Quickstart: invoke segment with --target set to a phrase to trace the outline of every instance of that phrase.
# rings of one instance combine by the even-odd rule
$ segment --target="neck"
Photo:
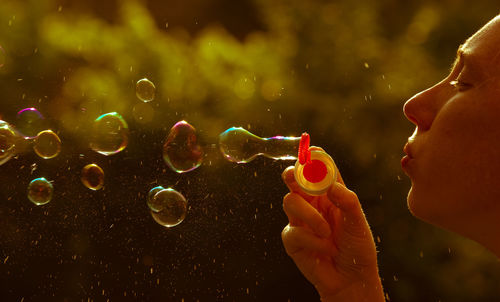
[[[455,232],[463,236],[473,240],[483,246],[491,252],[500,260],[500,222],[498,218],[492,218],[486,220],[484,216],[482,219],[478,219],[478,221],[474,221],[473,219],[469,220],[468,223],[456,226],[456,228],[450,228],[450,230]]]

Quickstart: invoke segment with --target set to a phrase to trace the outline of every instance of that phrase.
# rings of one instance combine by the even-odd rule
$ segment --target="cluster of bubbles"
[[[177,191],[171,188],[166,189],[160,185],[151,189],[148,194],[147,203],[151,214],[154,220],[159,224],[166,227],[173,227],[181,223],[185,219],[187,210],[187,201],[183,195]]]
[[[26,141],[32,142],[34,152],[43,159],[50,159],[56,157],[61,151],[61,140],[55,132],[46,128],[44,116],[36,109],[31,107],[20,110],[17,115],[16,128],[5,122],[0,120],[0,165],[8,161],[17,151],[17,146]],[[246,163],[261,155],[273,159],[296,160],[300,138],[279,136],[267,138],[261,138],[242,128],[233,127],[219,134],[219,147],[222,154],[229,161],[239,163]],[[165,164],[173,171],[180,173],[186,173],[194,170],[202,164],[204,153],[203,148],[197,137],[196,129],[185,120],[176,123],[170,130],[164,141],[162,154]],[[119,153],[127,147],[129,139],[129,129],[127,123],[118,112],[109,112],[99,116],[93,122],[89,136],[89,147],[96,152],[105,156],[111,156]],[[187,200],[183,195],[174,189],[157,186],[148,191],[147,204],[154,220],[159,224],[166,227],[172,227],[178,225],[185,219],[187,210]],[[133,115],[141,122],[146,122],[152,118],[152,108],[148,103],[154,100],[156,92],[155,86],[147,77],[136,82],[136,96],[142,102],[133,107]],[[42,177],[32,180],[28,187],[28,199],[36,205],[44,205],[52,199],[53,191],[53,184]],[[84,166],[81,172],[81,180],[84,186],[95,191],[102,189],[104,185],[104,170],[93,162]],[[0,68],[2,63],[0,50]]]

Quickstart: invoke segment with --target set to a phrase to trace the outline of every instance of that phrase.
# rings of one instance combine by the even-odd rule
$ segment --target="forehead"
[[[467,40],[461,48],[464,54],[474,58],[480,62],[483,67],[489,69],[490,72],[500,75],[500,15],[498,15]]]

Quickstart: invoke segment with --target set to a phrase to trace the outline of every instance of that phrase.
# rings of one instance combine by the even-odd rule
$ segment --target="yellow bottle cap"
[[[299,160],[296,161],[294,172],[295,179],[304,192],[310,195],[323,195],[328,189],[337,179],[337,168],[332,158],[325,152],[318,150],[311,150],[311,160],[303,165],[300,164]]]

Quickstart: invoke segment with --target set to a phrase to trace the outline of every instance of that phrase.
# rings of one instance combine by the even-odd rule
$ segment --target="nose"
[[[432,87],[419,93],[415,95],[406,102],[403,107],[403,111],[407,119],[418,127],[421,131],[427,130],[430,128],[437,112],[436,108],[437,102],[436,97],[436,87]]]

